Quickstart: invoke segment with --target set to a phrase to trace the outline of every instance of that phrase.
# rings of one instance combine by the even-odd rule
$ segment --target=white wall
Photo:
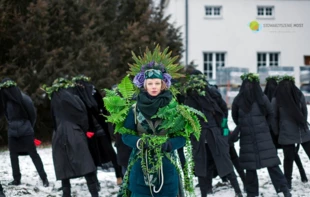
[[[280,66],[300,66],[304,64],[304,55],[310,55],[310,0],[188,0],[189,8],[189,35],[188,40],[189,46],[188,61],[194,60],[200,70],[203,70],[203,52],[212,51],[226,52],[226,66],[249,67],[251,72],[257,72],[257,52],[280,52]],[[185,26],[185,0],[169,0],[166,10],[166,14],[172,14],[171,22],[175,22],[177,26]],[[299,23],[304,24],[302,28],[263,28],[260,32],[256,33],[252,32],[248,25],[252,20],[257,20],[260,24],[273,23],[271,24],[288,23]],[[275,7],[275,19],[257,19],[257,5],[271,5]],[[222,19],[206,19],[204,5],[222,5]],[[182,27],[183,37],[185,37],[185,31]]]

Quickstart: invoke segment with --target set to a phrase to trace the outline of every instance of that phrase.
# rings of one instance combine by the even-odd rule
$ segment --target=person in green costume
[[[134,64],[129,64],[130,70],[118,85],[116,89],[112,90],[105,89],[106,93],[104,100],[104,104],[107,110],[111,114],[107,117],[107,121],[115,124],[115,132],[122,134],[122,141],[132,149],[128,165],[118,197],[172,197],[195,196],[193,182],[193,162],[190,139],[191,135],[199,139],[201,128],[198,117],[201,116],[206,122],[206,119],[202,112],[181,104],[178,104],[175,97],[172,92],[178,92],[171,83],[171,79],[184,76],[177,72],[183,68],[183,67],[173,63],[176,59],[176,57],[171,58],[167,48],[162,53],[157,45],[153,52],[147,49],[143,56],[137,56],[133,53]],[[185,166],[182,166],[176,150],[185,146],[186,158]],[[129,78],[133,75],[133,81]]]
[[[168,84],[163,81],[164,77],[163,72],[159,69],[147,69],[144,73],[144,90],[139,93],[136,105],[129,112],[124,124],[125,128],[136,131],[138,135],[131,135],[129,134],[123,135],[122,139],[124,143],[133,149],[133,154],[138,154],[142,151],[146,151],[150,148],[147,140],[142,141],[140,137],[143,133],[146,134],[162,136],[168,132],[162,129],[158,129],[161,123],[161,119],[152,119],[151,117],[156,114],[159,108],[161,108],[169,104],[172,99],[172,94],[168,89]],[[132,193],[131,196],[134,197],[159,196],[164,197],[176,197],[178,194],[178,186],[179,178],[176,167],[172,163],[167,157],[162,157],[162,165],[158,173],[151,174],[149,173],[143,172],[140,159],[138,159],[130,170],[129,183],[129,189]],[[172,137],[162,144],[161,150],[166,153],[170,154],[172,159],[175,150],[184,146],[185,144],[185,137]],[[154,62],[149,63],[154,65]]]

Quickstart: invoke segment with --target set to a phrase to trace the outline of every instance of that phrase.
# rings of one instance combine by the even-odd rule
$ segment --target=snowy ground
[[[29,156],[20,156],[19,158],[22,177],[20,186],[8,186],[8,184],[12,179],[11,165],[8,151],[4,151],[0,152],[0,180],[4,188],[7,197],[20,196],[47,197],[58,197],[62,195],[62,193],[59,189],[61,185],[60,181],[56,181],[50,147],[40,147],[38,151],[43,161],[44,166],[50,182],[50,186],[48,188],[44,188],[41,181]],[[100,197],[116,197],[119,188],[116,184],[116,180],[114,172],[109,172],[98,169],[98,176],[101,186]],[[310,183],[301,183],[299,172],[296,166],[294,166],[292,185],[293,188],[292,193],[293,197],[303,197],[310,196]],[[266,169],[263,169],[258,171],[260,190],[260,196],[267,197],[274,197],[278,196],[275,191],[272,185]],[[71,180],[72,190],[72,196],[79,197],[89,197],[90,195],[87,188],[86,182],[84,178],[79,178]],[[213,188],[214,194],[207,196],[218,197],[230,197],[234,196],[234,192],[232,188],[228,186],[216,187],[217,183],[222,181],[217,177],[213,182],[214,190]],[[310,181],[310,163],[308,158],[301,147],[299,153],[305,169],[308,178]],[[230,116],[229,119],[229,128],[233,129],[235,126]],[[283,154],[281,149],[278,154],[282,162],[283,160]],[[199,188],[196,188],[196,197],[200,196]],[[239,148],[239,144],[236,142],[235,147],[238,153]],[[242,182],[238,178],[241,188],[243,188]],[[194,183],[196,186],[197,180],[195,177]],[[308,111],[310,111],[310,107],[308,107]],[[283,196],[281,193],[279,196]],[[310,122],[310,117],[308,121]]]

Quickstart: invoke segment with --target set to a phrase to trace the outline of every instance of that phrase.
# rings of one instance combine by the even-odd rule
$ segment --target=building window
[[[304,65],[310,65],[310,56],[304,56]]]
[[[205,15],[208,17],[221,17],[222,7],[220,6],[205,6]]]
[[[215,79],[216,77],[216,69],[220,67],[224,67],[225,65],[225,53],[221,52],[208,52],[203,54],[204,68],[204,73],[207,77],[209,79]]]
[[[274,16],[274,6],[258,6],[257,9],[257,17],[260,18],[273,18]]]
[[[278,66],[279,66],[279,53],[263,53],[259,52],[261,53],[257,53],[257,64],[258,68],[261,67]]]

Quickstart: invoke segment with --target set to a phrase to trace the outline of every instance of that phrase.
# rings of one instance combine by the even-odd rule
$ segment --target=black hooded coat
[[[100,166],[105,163],[111,161],[111,156],[109,151],[111,147],[111,140],[108,129],[108,125],[105,121],[105,117],[101,114],[107,115],[106,109],[104,107],[103,103],[103,99],[98,90],[94,86],[94,85],[86,81],[78,80],[76,88],[76,93],[82,100],[86,107],[88,118],[88,131],[95,133],[95,136],[91,138],[87,138],[89,149],[96,166]],[[102,138],[107,138],[107,140]]]
[[[71,178],[80,177],[95,171],[96,169],[88,147],[86,136],[85,134],[88,128],[88,121],[87,112],[85,106],[79,97],[70,93],[64,89],[60,89],[60,90],[52,94],[51,105],[55,129],[53,135],[52,142],[53,158],[55,171],[57,180],[67,179]]]
[[[34,137],[28,138],[23,139],[23,137],[30,136],[34,136],[34,130],[33,128],[35,124],[36,118],[36,113],[35,108],[32,101],[30,97],[22,92],[20,90],[17,86],[12,86],[7,88],[3,88],[0,90],[1,104],[1,110],[0,114],[2,115],[4,114],[8,123],[9,150],[15,152],[25,155],[31,150],[35,149],[35,146],[33,140]],[[10,79],[6,79],[1,82],[3,82]],[[18,144],[17,141],[13,139],[18,139]]]
[[[206,94],[205,96],[200,96],[195,92],[189,92],[185,100],[185,104],[198,110],[204,113],[208,121],[207,123],[202,119],[200,119],[200,123],[202,128],[200,138],[198,141],[193,137],[191,137],[191,140],[193,148],[193,155],[195,163],[195,176],[206,177],[207,175],[207,156],[205,144],[207,142],[210,149],[216,165],[216,168],[220,177],[223,177],[229,174],[233,171],[233,165],[230,158],[229,152],[229,148],[228,139],[222,135],[222,130],[220,126],[221,122],[223,118],[227,118],[228,114],[228,110],[225,102],[222,98],[220,94],[217,89],[211,86],[207,86],[205,90]]]

